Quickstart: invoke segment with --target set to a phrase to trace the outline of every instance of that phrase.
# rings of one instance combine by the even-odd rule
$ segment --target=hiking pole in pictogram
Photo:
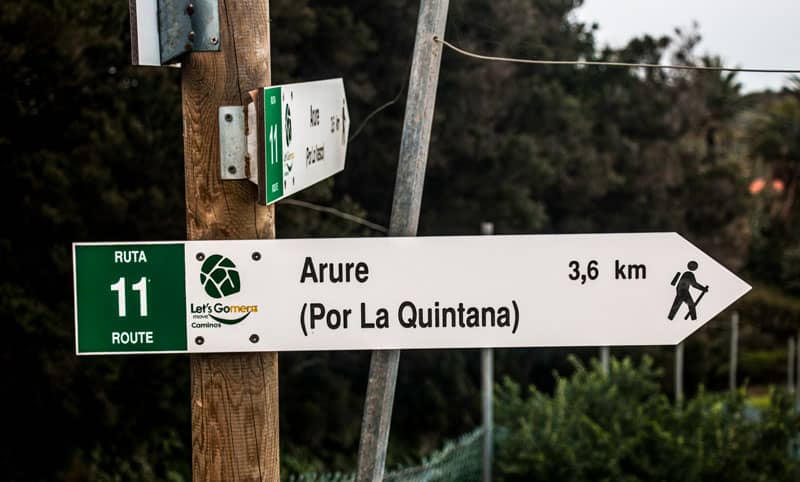
[[[697,307],[704,296],[708,291],[708,289],[707,289],[703,291],[702,291],[695,302],[694,303],[695,308]],[[684,320],[688,320],[690,317],[692,313],[688,311],[684,318]]]

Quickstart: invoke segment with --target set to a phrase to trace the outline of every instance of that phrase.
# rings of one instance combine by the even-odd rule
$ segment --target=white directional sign
[[[748,291],[751,287],[676,233],[329,239],[176,242],[172,243],[75,244],[76,349],[79,354],[130,352],[207,352],[506,347],[536,347],[618,345],[670,345],[678,343]]]
[[[302,190],[344,169],[349,129],[349,118],[343,82],[340,78],[327,80],[266,87],[260,92],[257,107],[259,132],[258,147],[258,171],[259,199],[262,203],[269,204]]]

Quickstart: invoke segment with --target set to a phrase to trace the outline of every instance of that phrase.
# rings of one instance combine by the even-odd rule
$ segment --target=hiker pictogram
[[[676,295],[667,318],[672,321],[683,303],[687,304],[688,311],[684,318],[686,320],[690,318],[693,320],[697,319],[696,307],[708,291],[710,286],[698,283],[694,274],[698,267],[697,261],[690,261],[687,266],[688,270],[682,273],[677,271],[670,284],[676,287]],[[691,288],[701,291],[696,300],[692,295]]]

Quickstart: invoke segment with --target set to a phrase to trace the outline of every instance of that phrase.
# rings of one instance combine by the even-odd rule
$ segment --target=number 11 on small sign
[[[278,142],[281,142],[278,138],[278,125],[272,125],[269,132],[270,152],[270,164],[274,164],[278,162],[279,158],[278,149]]]

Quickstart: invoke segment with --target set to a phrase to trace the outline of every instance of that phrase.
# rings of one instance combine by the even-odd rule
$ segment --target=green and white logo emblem
[[[240,278],[239,273],[233,261],[228,258],[217,254],[208,257],[201,267],[200,281],[208,295],[217,299],[234,294],[239,292],[241,288]]]
[[[205,259],[200,269],[199,280],[203,289],[208,296],[215,299],[221,299],[238,293],[242,290],[240,273],[232,259],[220,254],[212,254]],[[190,304],[190,310],[193,319],[192,328],[218,328],[224,325],[232,325],[237,324],[244,320],[252,313],[258,311],[258,305],[236,304],[228,304],[224,302],[202,302]],[[210,320],[205,323],[200,320]]]

